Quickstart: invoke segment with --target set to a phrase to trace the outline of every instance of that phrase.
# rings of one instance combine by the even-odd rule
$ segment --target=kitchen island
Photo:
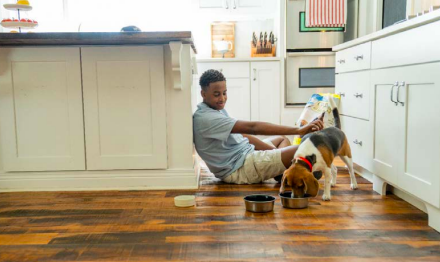
[[[93,190],[115,189],[119,190],[150,189],[198,188],[198,166],[193,156],[191,95],[192,75],[196,70],[195,57],[196,50],[191,32],[126,32],[122,33],[66,33],[0,34],[0,191]]]
[[[390,191],[422,210],[428,213],[430,226],[440,232],[440,168],[438,164],[440,157],[440,117],[440,108],[436,101],[440,94],[440,48],[440,9],[432,12],[386,28],[374,33],[334,47],[332,51],[336,51],[336,92],[342,94],[339,108],[342,126],[347,136],[352,151],[355,167],[359,173],[371,180],[375,191],[383,195]]]

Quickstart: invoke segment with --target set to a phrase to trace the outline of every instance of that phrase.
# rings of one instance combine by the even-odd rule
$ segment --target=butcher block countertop
[[[185,44],[191,44],[193,50],[196,54],[196,49],[191,31],[170,31],[168,32],[84,32],[76,33],[72,32],[50,33],[0,33],[0,46],[52,46],[75,45],[132,45],[155,44],[168,44],[172,41],[179,41]]]

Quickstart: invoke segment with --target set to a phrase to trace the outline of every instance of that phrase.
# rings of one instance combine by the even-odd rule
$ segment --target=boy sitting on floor
[[[212,173],[218,178],[227,183],[242,184],[249,184],[260,183],[266,180],[276,177],[280,180],[280,176],[292,163],[293,157],[298,147],[290,145],[290,141],[284,135],[302,135],[322,129],[324,125],[321,120],[316,120],[303,127],[299,128],[284,126],[263,122],[237,120],[230,117],[224,108],[227,100],[227,93],[226,80],[222,73],[216,70],[208,70],[202,74],[200,81],[202,100],[193,116],[193,134],[196,151],[205,162]],[[272,138],[261,140],[251,135],[278,135]]]

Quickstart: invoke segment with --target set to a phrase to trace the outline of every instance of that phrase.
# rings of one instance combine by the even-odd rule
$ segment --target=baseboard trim
[[[409,203],[420,210],[426,213],[427,213],[427,209],[425,203],[408,193],[400,189],[395,187],[387,182],[387,187],[386,191],[389,192],[398,197]],[[373,183],[373,178],[374,174],[358,165],[354,164],[354,168],[356,173],[364,178],[370,182]]]
[[[95,190],[153,190],[176,189],[197,189],[199,184],[200,174],[200,169],[197,162],[193,169],[146,170],[123,170],[101,171],[86,171],[80,172],[76,171],[56,172],[44,172],[4,173],[0,174],[0,192],[15,192],[38,191],[72,191]]]

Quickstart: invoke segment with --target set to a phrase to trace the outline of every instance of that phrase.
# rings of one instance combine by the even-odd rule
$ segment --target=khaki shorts
[[[241,167],[230,175],[223,179],[224,182],[234,184],[253,184],[260,183],[266,180],[270,179],[283,173],[286,169],[282,162],[281,153],[281,149],[272,149],[274,150],[260,151],[255,151],[247,155],[244,162],[243,166]],[[267,143],[271,145],[270,141],[262,140]]]

